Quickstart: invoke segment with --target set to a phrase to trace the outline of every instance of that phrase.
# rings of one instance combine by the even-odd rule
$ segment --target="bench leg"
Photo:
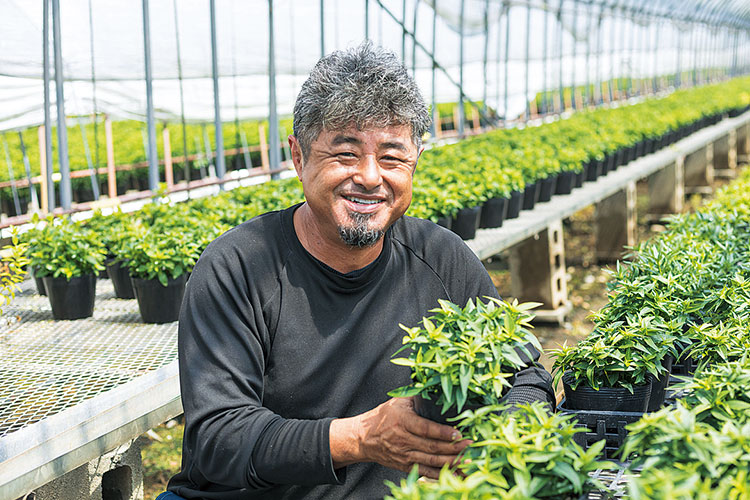
[[[661,220],[665,215],[679,213],[684,210],[685,189],[684,178],[684,157],[678,157],[674,163],[651,175],[648,179],[649,202],[648,211],[649,219],[654,222]]]
[[[636,182],[630,182],[624,190],[620,191],[596,204],[595,210],[596,248],[596,259],[602,263],[613,262],[621,258],[624,251],[624,246],[634,246],[636,242]]]
[[[691,194],[710,194],[713,192],[714,176],[714,144],[712,143],[686,156],[684,162],[684,181],[686,193]]]

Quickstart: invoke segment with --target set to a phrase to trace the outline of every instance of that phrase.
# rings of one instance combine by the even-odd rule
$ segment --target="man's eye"
[[[350,152],[341,152],[337,154],[337,156],[347,158],[355,158],[356,156],[354,153]]]

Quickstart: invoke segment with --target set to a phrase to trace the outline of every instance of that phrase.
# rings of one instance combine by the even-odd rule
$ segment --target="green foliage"
[[[431,310],[432,316],[423,318],[422,327],[400,327],[408,333],[403,339],[403,346],[394,356],[408,349],[409,357],[392,359],[393,364],[411,367],[413,383],[388,393],[396,398],[418,395],[442,405],[442,413],[455,406],[460,413],[466,404],[483,405],[498,403],[510,385],[507,379],[530,359],[529,344],[541,352],[542,348],[535,336],[530,332],[532,315],[528,311],[539,304],[510,302],[488,297],[486,303],[478,299],[475,304],[471,299],[462,310],[458,305],[439,299],[440,307]]]
[[[551,352],[555,360],[553,367],[555,386],[566,371],[574,377],[571,385],[574,390],[581,382],[597,390],[602,387],[625,387],[632,393],[634,386],[647,384],[650,376],[657,378],[666,371],[662,364],[663,359],[668,353],[677,356],[673,346],[677,336],[678,325],[674,322],[666,323],[658,317],[638,315],[605,325],[601,325],[585,339],[572,346],[565,345]]]
[[[415,471],[398,486],[390,483],[392,500],[460,499],[465,500],[505,499],[522,500],[578,498],[583,494],[602,485],[588,474],[596,469],[612,469],[614,463],[596,460],[605,442],[600,441],[585,451],[572,439],[575,434],[582,431],[569,416],[548,413],[542,403],[536,402],[512,408],[505,405],[488,406],[475,411],[468,410],[461,415],[458,426],[464,437],[475,441],[463,451],[459,466],[460,476],[447,468],[443,469],[436,483],[418,482]]]
[[[11,237],[11,243],[4,246],[2,250],[3,256],[0,262],[0,301],[2,301],[4,306],[7,306],[15,295],[15,292],[19,289],[18,284],[23,281],[26,274],[26,267],[30,262],[27,255],[28,247],[28,243],[23,243],[19,240],[17,227],[11,225],[10,229]],[[0,306],[0,316],[2,313],[2,306]]]
[[[201,241],[199,234],[184,231],[177,229],[165,231],[152,229],[143,234],[138,245],[131,246],[122,256],[127,263],[131,277],[146,279],[158,279],[163,286],[167,286],[169,279],[175,279],[186,273],[191,272],[200,255]]]
[[[677,499],[712,498],[749,498],[750,492],[748,477],[750,469],[750,420],[743,424],[725,420],[719,429],[700,419],[699,414],[681,401],[673,408],[666,408],[652,414],[645,414],[641,420],[627,426],[629,434],[622,451],[623,456],[633,457],[631,468],[641,468],[640,477],[631,479],[629,487],[632,498],[647,499],[673,498]]]
[[[95,274],[104,269],[103,263],[107,255],[107,251],[99,235],[92,231],[73,222],[67,217],[54,220],[50,217],[44,221],[35,220],[37,228],[24,234],[24,239],[29,245],[30,262],[34,269],[35,276],[39,277],[48,276],[65,276],[68,281],[72,278],[90,274]]]

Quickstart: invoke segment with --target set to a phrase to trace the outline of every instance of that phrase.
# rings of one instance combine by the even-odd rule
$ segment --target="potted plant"
[[[42,276],[51,307],[53,318],[58,319],[76,319],[90,317],[93,313],[95,299],[97,274],[104,268],[103,263],[106,256],[106,250],[98,235],[72,222],[67,218],[61,218],[58,224],[48,223],[43,233],[43,237],[35,240],[31,256],[35,264],[35,273]]]
[[[177,321],[188,275],[200,255],[201,245],[193,233],[178,230],[163,232],[151,229],[123,255],[126,259],[140,313],[143,321],[147,323],[164,323]]]
[[[393,364],[411,367],[412,383],[388,393],[394,397],[414,397],[415,409],[420,415],[442,422],[459,413],[466,407],[474,408],[500,402],[510,385],[508,379],[531,358],[527,345],[532,345],[541,352],[541,346],[530,330],[530,322],[533,317],[528,311],[540,304],[509,302],[487,297],[487,302],[470,300],[464,308],[444,300],[439,301],[440,307],[431,310],[432,316],[423,318],[422,326],[413,327],[399,326],[408,333],[403,340],[404,345],[394,356],[408,350],[409,356],[392,359]]]
[[[551,352],[555,360],[553,365],[554,385],[562,380],[566,398],[565,407],[572,410],[584,410],[634,412],[647,412],[654,381],[669,374],[662,362],[672,348],[675,338],[669,325],[652,316],[630,316],[624,321],[618,321],[605,326],[601,325],[585,339],[573,346],[564,346]]]

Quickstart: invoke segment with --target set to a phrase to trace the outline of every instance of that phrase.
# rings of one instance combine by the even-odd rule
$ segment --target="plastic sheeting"
[[[728,21],[742,22],[742,2],[680,1],[599,3],[552,0],[513,4],[496,0],[465,0],[463,10],[464,52],[464,93],[474,100],[487,99],[488,104],[504,113],[507,71],[508,116],[522,113],[529,98],[544,89],[605,80],[623,76],[643,77],[668,74],[697,65],[730,67],[735,63],[738,32],[727,28]],[[61,18],[66,106],[68,115],[87,115],[96,110],[116,118],[144,119],[146,107],[142,11],[142,0],[61,0]],[[400,20],[426,50],[432,47],[434,6],[437,2],[435,60],[450,76],[437,72],[434,101],[439,102],[458,100],[461,0],[324,0],[324,32],[321,40],[326,52],[357,44],[365,37],[365,5],[369,5],[369,38],[391,49],[412,69],[428,101],[432,101],[432,61],[393,18]],[[208,0],[150,0],[151,50],[156,118],[162,120],[178,119],[181,113],[177,42],[179,38],[186,119],[193,121],[213,120],[209,10]],[[268,116],[268,0],[216,0],[221,112],[224,120]],[[42,1],[0,0],[0,131],[42,123]],[[290,113],[298,87],[321,54],[320,0],[274,0],[277,100],[280,114]],[[674,21],[648,16],[661,11],[675,16]],[[505,29],[510,27],[506,66]],[[623,10],[623,6],[642,7],[640,12]],[[746,31],[742,33],[743,48],[747,47]],[[692,19],[716,25],[687,23]]]

